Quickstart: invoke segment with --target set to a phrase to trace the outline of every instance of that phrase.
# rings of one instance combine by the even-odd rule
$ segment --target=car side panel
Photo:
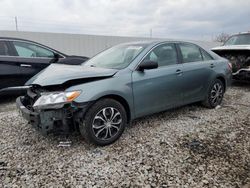
[[[91,101],[95,101],[105,96],[110,95],[116,95],[123,98],[128,104],[130,109],[131,119],[134,119],[134,110],[133,97],[131,79],[131,71],[127,71],[118,73],[120,75],[115,75],[114,77],[106,78],[96,81],[94,81],[87,83],[76,85],[68,88],[67,91],[77,90],[81,90],[82,92],[80,96],[75,99],[75,102],[79,103],[83,103]]]
[[[223,59],[217,59],[219,60],[215,60],[216,65],[216,69],[214,69],[214,73],[210,75],[210,77],[207,85],[208,85],[206,93],[208,92],[209,86],[213,81],[214,80],[218,78],[222,78],[225,82],[225,89],[226,89],[231,85],[232,79],[232,73],[228,66],[228,61]]]
[[[203,100],[207,90],[208,84],[210,82],[211,76],[215,75],[216,64],[217,63],[212,60],[213,61],[203,61],[184,63],[183,66],[183,87],[182,85],[183,91],[183,101],[185,104]]]
[[[0,56],[0,89],[2,88],[16,86],[23,85],[24,83],[21,78],[20,69],[20,65],[17,61],[15,57],[4,56]]]
[[[23,83],[27,82],[29,79],[38,73],[42,70],[49,66],[50,64],[51,59],[49,58],[28,58],[16,57],[17,61],[20,65],[20,70],[21,78]]]
[[[170,66],[160,67],[156,69],[148,70],[144,70],[144,72],[138,71],[134,71],[132,75],[133,83],[134,102],[135,108],[136,117],[140,117],[146,115],[158,112],[181,105],[182,104],[181,93],[182,74],[177,74],[176,71],[178,70],[182,70],[182,64],[176,64]]]

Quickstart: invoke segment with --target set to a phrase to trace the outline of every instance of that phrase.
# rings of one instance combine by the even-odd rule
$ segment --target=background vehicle
[[[18,86],[22,85],[33,76],[48,66],[52,63],[60,63],[78,65],[87,60],[87,57],[73,56],[69,56],[48,47],[35,42],[30,41],[21,39],[13,38],[0,38],[0,89],[5,87]]]
[[[86,140],[98,145],[106,145],[112,143],[120,137],[126,125],[133,119],[179,106],[195,102],[202,101],[204,105],[210,108],[214,108],[221,103],[225,91],[231,79],[231,68],[228,61],[211,52],[208,52],[194,44],[185,42],[155,41],[157,42],[143,42],[122,44],[111,48],[99,54],[88,61],[82,67],[74,66],[54,64],[38,74],[26,83],[29,88],[25,96],[17,98],[17,105],[25,118],[44,134],[57,130],[67,131],[75,126],[79,127],[80,131]]]
[[[241,80],[246,80],[250,81],[250,32],[246,32],[248,33],[243,33],[231,36],[225,43],[223,46],[213,48],[212,51],[223,57],[227,59],[232,63],[233,77],[234,79]]]

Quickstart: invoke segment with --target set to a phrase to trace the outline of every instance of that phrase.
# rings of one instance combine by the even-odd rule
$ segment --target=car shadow
[[[238,87],[243,88],[250,89],[250,81],[243,81],[233,80],[232,85],[230,86],[234,87]]]
[[[16,98],[20,95],[13,94],[9,95],[5,94],[4,95],[0,95],[0,105],[6,103],[11,103],[15,102]]]

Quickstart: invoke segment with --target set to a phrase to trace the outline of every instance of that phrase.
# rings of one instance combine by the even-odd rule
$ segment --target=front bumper
[[[23,105],[22,100],[23,97],[18,97],[16,100],[16,105],[20,113],[23,117],[25,119],[30,123],[36,127],[38,127],[40,123],[40,117],[38,113],[36,112],[34,112],[30,110],[25,106]]]
[[[45,135],[52,132],[64,132],[64,133],[74,129],[74,118],[72,109],[68,107],[68,108],[57,109],[43,110],[35,111],[31,108],[25,105],[24,102],[25,101],[23,96],[16,98],[16,104],[22,116],[35,128],[43,134]]]

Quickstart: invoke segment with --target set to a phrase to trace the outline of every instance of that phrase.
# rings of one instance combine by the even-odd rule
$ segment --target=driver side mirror
[[[143,61],[139,66],[138,69],[139,71],[143,71],[149,69],[153,69],[158,68],[158,63],[156,61],[147,60]]]
[[[61,57],[58,53],[54,53],[54,57],[55,59],[59,59]]]
[[[59,58],[61,57],[58,53],[54,53],[54,57],[51,59],[50,63],[54,63],[58,62]]]

